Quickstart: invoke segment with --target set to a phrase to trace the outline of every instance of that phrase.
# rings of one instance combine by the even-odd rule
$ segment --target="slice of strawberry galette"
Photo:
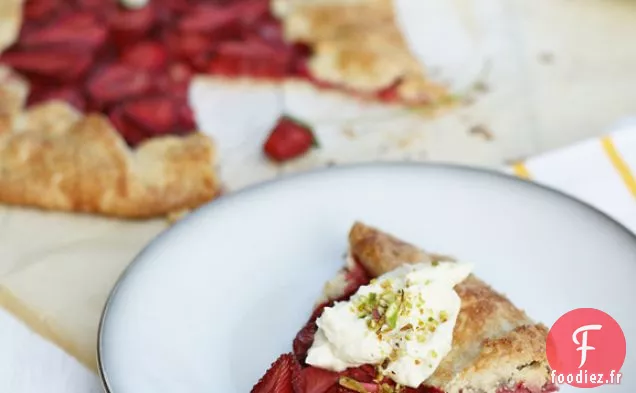
[[[347,266],[325,289],[327,300],[319,305],[293,342],[293,351],[278,358],[260,381],[252,389],[252,393],[389,393],[400,392],[443,393],[545,393],[558,391],[558,387],[550,382],[550,371],[545,352],[547,328],[534,322],[502,295],[471,274],[471,266],[445,257],[429,254],[392,236],[356,222],[349,235],[350,248]]]

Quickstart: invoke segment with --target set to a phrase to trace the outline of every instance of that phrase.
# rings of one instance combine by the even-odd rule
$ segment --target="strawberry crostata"
[[[120,133],[129,145],[134,146],[149,138],[164,135],[184,135],[201,128],[188,93],[191,85],[213,76],[229,79],[244,77],[278,81],[290,78],[302,79],[322,88],[339,90],[364,99],[413,105],[435,104],[448,98],[447,87],[426,77],[426,71],[411,53],[396,19],[393,0],[357,0],[351,1],[311,0],[3,0],[0,6],[0,63],[16,71],[30,83],[26,108],[55,100],[65,102],[84,114],[97,112],[107,118],[111,126]]]
[[[430,254],[373,228],[356,223],[349,233],[350,248],[347,265],[324,289],[328,299],[319,305],[293,342],[293,352],[280,356],[253,389],[252,393],[393,393],[397,392],[444,393],[546,393],[558,391],[558,387],[550,382],[550,371],[545,352],[547,328],[528,319],[526,314],[471,273],[471,265],[457,262],[449,258]]]

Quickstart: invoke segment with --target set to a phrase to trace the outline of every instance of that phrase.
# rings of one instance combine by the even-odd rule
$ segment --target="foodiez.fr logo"
[[[620,372],[626,356],[626,342],[624,334],[618,323],[608,314],[600,310],[589,308],[583,308],[571,311],[559,318],[552,327],[549,332],[546,345],[546,350],[548,361],[552,369],[552,382],[560,384],[566,383],[574,387],[587,388],[596,387],[605,384],[620,384],[622,376]]]

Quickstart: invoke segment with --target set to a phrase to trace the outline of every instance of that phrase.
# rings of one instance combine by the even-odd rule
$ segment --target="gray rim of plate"
[[[349,164],[300,172],[284,176],[280,178],[248,186],[242,189],[220,197],[203,206],[193,214],[189,215],[161,233],[142,249],[124,270],[111,290],[104,306],[98,327],[97,348],[97,363],[99,376],[106,393],[116,393],[111,390],[108,380],[107,373],[102,362],[103,347],[102,343],[104,323],[111,305],[115,299],[118,288],[144,254],[156,243],[160,242],[163,237],[169,235],[174,227],[185,225],[193,215],[197,215],[224,200],[240,195],[255,192],[262,188],[286,182],[292,182],[301,177],[314,176],[322,176],[326,174],[344,171],[355,171],[361,169],[386,168],[402,168],[442,169],[469,174],[478,174],[496,177],[504,181],[510,181],[543,191],[551,196],[568,200],[585,208],[592,213],[601,217],[620,231],[624,232],[636,242],[636,235],[621,223],[597,208],[564,192],[548,186],[513,176],[506,173],[489,169],[456,164],[434,163],[376,162],[372,163]]]

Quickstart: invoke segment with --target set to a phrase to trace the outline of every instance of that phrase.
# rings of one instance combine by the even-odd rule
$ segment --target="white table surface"
[[[0,310],[0,391],[9,393],[96,393],[102,391],[98,377],[60,349],[48,342],[29,330],[24,324],[3,310]]]
[[[603,133],[620,118],[636,114],[636,79],[632,76],[636,65],[636,48],[628,38],[636,36],[636,3],[628,0],[514,0],[506,2],[506,17],[517,30],[511,32],[508,44],[516,46],[519,57],[510,61],[521,61],[510,66],[525,68],[523,84],[532,88],[521,100],[526,109],[526,121],[523,130],[493,129],[496,139],[486,156],[464,157],[463,161],[472,161],[488,165],[535,154]],[[0,309],[0,393],[88,393],[101,391],[98,377],[62,351],[33,333],[22,322]],[[450,161],[454,159],[452,154],[455,144],[462,144],[466,135],[434,135],[437,157],[444,159],[446,150]],[[471,153],[462,151],[462,155]]]

